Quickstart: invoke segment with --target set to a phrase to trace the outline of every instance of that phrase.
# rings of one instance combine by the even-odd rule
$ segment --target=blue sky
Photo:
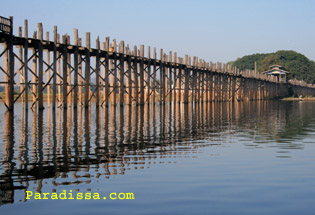
[[[100,36],[102,42],[108,35],[111,39],[124,40],[125,44],[136,45],[144,44],[153,47],[162,48],[166,51],[176,51],[180,57],[187,54],[211,61],[227,62],[248,54],[272,52],[279,50],[294,50],[302,53],[312,60],[315,60],[315,54],[314,50],[315,44],[315,1],[299,0],[266,0],[262,1],[246,0],[223,0],[211,1],[193,0],[189,1],[165,0],[154,1],[148,0],[141,0],[82,1],[78,0],[74,1],[67,0],[39,1],[8,0],[1,3],[0,16],[14,16],[15,34],[18,26],[23,26],[24,19],[29,19],[29,36],[37,29],[37,22],[42,22],[45,31],[50,31],[52,38],[53,26],[57,24],[59,33],[73,35],[73,28],[78,28],[80,37],[84,37],[86,32],[91,32],[92,44],[94,48],[96,36]]]

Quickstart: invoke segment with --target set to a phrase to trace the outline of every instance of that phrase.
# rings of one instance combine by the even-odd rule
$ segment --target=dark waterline
[[[14,115],[6,112],[2,106],[0,121],[0,214],[44,214],[107,214],[300,214],[314,214],[315,190],[315,115],[315,102],[294,102],[266,101],[244,103],[205,103],[197,105],[171,104],[164,105],[112,107],[97,109],[93,106],[88,112],[83,109],[53,110],[46,108],[43,112],[23,111],[21,104],[16,105]],[[60,192],[64,191],[76,193],[97,192],[103,195],[113,192],[132,192],[135,196],[135,200],[26,200],[25,190],[36,192]]]

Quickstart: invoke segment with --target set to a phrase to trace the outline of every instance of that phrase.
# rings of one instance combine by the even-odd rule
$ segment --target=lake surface
[[[93,105],[88,111],[79,108],[76,112],[71,108],[65,111],[61,109],[54,110],[47,108],[42,112],[24,111],[21,102],[16,105],[14,114],[7,113],[1,105],[0,117],[0,214],[195,214],[271,214],[300,215],[315,214],[315,102],[294,102],[266,101],[244,103],[207,103],[195,105],[172,104],[138,107],[123,106],[96,109]],[[113,200],[109,199],[91,200],[43,200],[26,199],[26,191],[42,193],[60,193],[64,190],[74,193],[98,193],[102,196],[107,196],[111,193],[134,193],[134,200]]]

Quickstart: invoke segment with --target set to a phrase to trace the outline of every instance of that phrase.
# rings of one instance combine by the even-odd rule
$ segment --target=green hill
[[[299,80],[303,80],[309,83],[315,84],[315,62],[310,60],[302,54],[292,51],[281,50],[274,53],[258,54],[247,55],[232,62],[232,66],[237,66],[240,70],[249,69],[254,69],[254,63],[256,60],[257,68],[257,72],[262,72],[268,70],[269,66],[275,64],[283,66],[286,70],[290,72],[289,78],[291,79],[295,78]]]

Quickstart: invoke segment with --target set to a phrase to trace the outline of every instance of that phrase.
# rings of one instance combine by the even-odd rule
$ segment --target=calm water
[[[98,112],[94,106],[88,111],[81,110],[53,111],[47,108],[42,112],[24,111],[20,103],[16,106],[14,115],[5,112],[3,106],[0,113],[0,214],[194,214],[315,214],[315,102],[283,102],[269,101],[265,102],[204,104],[200,105],[174,105],[134,107],[101,108]],[[62,193],[62,189],[74,193],[99,193],[102,197],[114,192],[134,193],[135,200],[26,200],[26,191]]]

